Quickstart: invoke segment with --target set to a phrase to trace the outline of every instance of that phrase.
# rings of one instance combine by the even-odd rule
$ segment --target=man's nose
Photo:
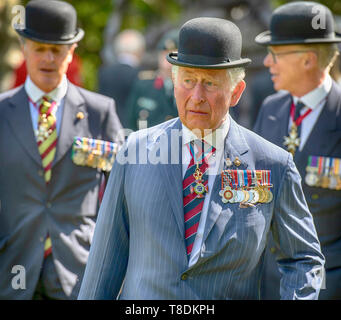
[[[54,59],[54,55],[52,51],[50,50],[46,50],[45,55],[45,60],[49,62],[53,61]]]
[[[263,61],[264,66],[266,67],[270,67],[272,63],[273,64],[274,62],[272,57],[273,56],[269,53],[268,52]]]
[[[201,83],[197,83],[194,88],[193,91],[192,99],[196,104],[201,103],[204,101],[205,101],[205,97],[203,85]]]

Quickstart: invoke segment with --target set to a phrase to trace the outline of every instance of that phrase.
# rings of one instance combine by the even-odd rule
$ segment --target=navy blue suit
[[[334,82],[325,104],[302,150],[295,153],[294,160],[302,179],[302,186],[310,210],[312,214],[321,245],[322,251],[326,259],[326,290],[321,290],[319,299],[341,299],[341,191],[308,186],[304,181],[309,155],[337,158],[341,158],[341,88]],[[268,97],[263,103],[254,128],[255,132],[279,146],[283,147],[284,136],[288,135],[289,116],[292,99],[290,94],[283,92],[279,92]],[[278,249],[271,238],[266,252],[265,269],[263,283],[263,299],[279,299],[279,282],[280,276],[277,270],[275,259],[278,253]]]

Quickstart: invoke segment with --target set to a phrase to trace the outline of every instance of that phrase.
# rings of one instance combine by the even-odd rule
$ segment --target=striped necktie
[[[294,121],[298,121],[297,120],[301,115],[301,110],[306,106],[300,101],[298,101],[295,107],[295,110]],[[298,138],[299,136],[300,138],[301,132],[301,126],[300,123],[297,127]]]
[[[56,151],[57,139],[56,120],[55,116],[52,112],[55,107],[56,102],[45,96],[42,98],[42,102],[39,107],[39,112],[38,129],[37,140],[39,152],[40,156],[41,155],[44,172],[44,178],[47,185],[51,181],[51,169],[53,160],[55,156]]]
[[[51,179],[51,169],[53,160],[55,156],[56,150],[57,140],[56,119],[53,113],[53,109],[55,108],[56,102],[51,100],[46,96],[44,96],[41,103],[39,107],[39,115],[38,124],[37,139],[38,149],[42,159],[42,163],[44,172],[44,178],[47,185],[48,185]],[[50,236],[47,234],[44,247],[44,258],[48,257],[52,252],[52,245]]]
[[[191,254],[197,231],[204,202],[204,195],[207,191],[208,179],[207,171],[208,167],[208,159],[215,151],[215,147],[206,147],[209,145],[202,140],[197,140],[189,145],[191,155],[191,159],[183,180],[183,198],[184,214],[185,236],[185,241],[188,260]],[[194,143],[197,147],[197,151],[194,155]],[[199,173],[199,176],[196,174]]]

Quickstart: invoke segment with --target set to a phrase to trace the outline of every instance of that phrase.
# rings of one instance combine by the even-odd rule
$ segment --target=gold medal
[[[321,182],[320,186],[323,188],[328,188],[330,183],[329,178],[329,177],[325,175],[321,177]]]
[[[242,202],[244,202],[242,203],[248,202],[249,198],[250,200],[250,196],[248,192],[249,191],[243,190],[242,191],[244,194],[244,198]]]

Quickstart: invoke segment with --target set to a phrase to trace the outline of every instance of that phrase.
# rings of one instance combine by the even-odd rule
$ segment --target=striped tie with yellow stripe
[[[42,159],[42,163],[44,172],[44,178],[47,185],[48,185],[51,179],[51,170],[54,157],[55,157],[57,141],[56,118],[53,112],[56,104],[56,102],[51,100],[47,96],[43,96],[39,109],[38,132],[37,137],[38,149]],[[45,241],[44,252],[44,259],[52,252],[52,246],[51,239],[48,234]]]

